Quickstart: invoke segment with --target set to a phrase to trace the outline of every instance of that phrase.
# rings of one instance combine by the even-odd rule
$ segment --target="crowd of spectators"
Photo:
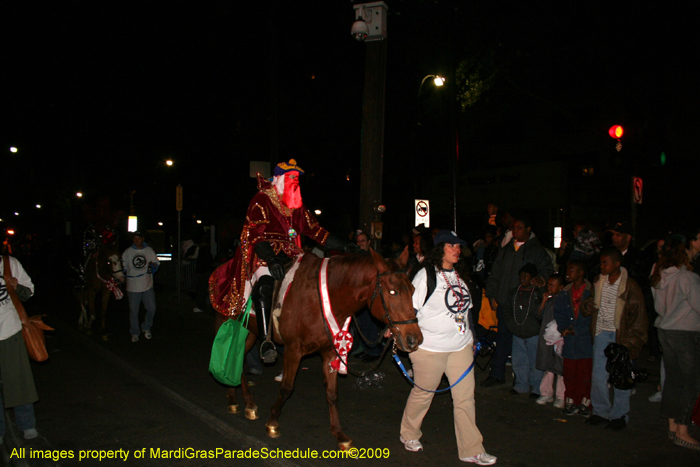
[[[548,248],[541,243],[528,216],[518,213],[497,215],[497,206],[489,205],[487,218],[478,237],[462,249],[462,255],[470,266],[470,289],[476,340],[487,339],[495,350],[487,377],[479,383],[483,387],[505,385],[508,366],[513,373],[513,386],[510,392],[515,397],[526,394],[538,404],[552,403],[566,415],[584,417],[587,424],[615,431],[624,430],[630,422],[630,400],[635,391],[635,376],[640,381],[642,348],[646,347],[645,358],[649,363],[661,361],[662,379],[660,391],[649,399],[661,402],[661,416],[668,420],[668,437],[676,445],[700,451],[700,444],[689,431],[693,417],[699,418],[697,402],[700,392],[700,229],[684,233],[667,231],[640,249],[635,245],[631,225],[625,221],[599,227],[586,222],[575,222],[570,237],[562,239],[559,249]],[[431,253],[434,230],[417,226],[412,233],[413,241],[396,242],[384,256],[397,256],[406,245],[410,250],[409,277],[413,278],[423,267],[423,259]],[[615,378],[623,371],[629,372],[626,382]]]

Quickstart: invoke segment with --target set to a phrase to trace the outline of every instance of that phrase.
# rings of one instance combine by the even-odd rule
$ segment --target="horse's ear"
[[[406,246],[403,251],[401,255],[397,258],[397,262],[399,266],[400,269],[406,269],[406,268],[408,261],[409,255],[408,246]]]
[[[386,273],[389,269],[386,263],[382,257],[371,248],[370,249],[369,251],[372,256],[374,263],[378,270],[379,274]]]

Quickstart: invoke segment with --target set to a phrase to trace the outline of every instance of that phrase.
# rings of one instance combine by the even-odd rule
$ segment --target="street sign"
[[[176,208],[177,212],[182,211],[183,201],[183,190],[181,185],[178,185],[176,189]]]
[[[430,228],[430,221],[429,200],[415,199],[415,225],[423,224],[426,228]]]
[[[638,177],[633,177],[633,202],[637,204],[642,204],[643,196],[643,182],[642,178]]]

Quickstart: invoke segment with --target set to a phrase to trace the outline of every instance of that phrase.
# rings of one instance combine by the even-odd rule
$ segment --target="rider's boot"
[[[260,356],[264,363],[274,363],[278,355],[275,345],[268,336],[271,331],[268,327],[270,320],[270,315],[272,307],[272,297],[274,284],[274,280],[269,276],[262,276],[259,280],[256,287],[254,299],[258,316],[258,321],[259,335],[264,337],[263,343],[260,348]]]

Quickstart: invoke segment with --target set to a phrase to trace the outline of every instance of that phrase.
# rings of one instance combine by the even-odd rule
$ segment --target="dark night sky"
[[[2,21],[3,83],[1,96],[3,165],[13,172],[28,174],[32,187],[19,201],[16,196],[27,177],[11,179],[2,215],[14,205],[42,203],[46,205],[79,189],[89,194],[84,203],[101,195],[111,195],[113,207],[127,209],[132,189],[139,214],[173,217],[174,185],[184,184],[187,215],[205,216],[210,223],[223,214],[241,217],[255,186],[247,171],[249,160],[270,160],[272,115],[277,115],[278,160],[296,158],[309,175],[302,181],[306,204],[352,213],[357,210],[364,50],[348,33],[355,16],[350,1],[322,0],[303,2],[210,2],[189,7],[141,2],[137,7],[111,2],[18,3],[4,9]],[[422,77],[431,73],[447,74],[467,53],[490,51],[495,58],[485,64],[502,70],[492,90],[472,110],[471,122],[481,123],[475,139],[497,126],[501,135],[519,131],[513,118],[503,120],[503,113],[528,121],[534,101],[569,113],[580,100],[605,100],[609,109],[620,109],[616,117],[672,145],[679,160],[690,157],[691,135],[697,123],[697,93],[692,71],[697,55],[690,12],[657,4],[650,6],[630,3],[568,4],[549,2],[517,3],[390,0],[386,112],[385,179],[406,179],[429,170],[421,160],[418,172],[404,155],[411,150],[418,86]],[[434,91],[426,88],[421,109],[430,114]],[[176,169],[167,171],[162,162],[169,157],[176,161]],[[5,148],[14,145],[21,151],[11,156]],[[330,216],[340,226],[343,216]]]

